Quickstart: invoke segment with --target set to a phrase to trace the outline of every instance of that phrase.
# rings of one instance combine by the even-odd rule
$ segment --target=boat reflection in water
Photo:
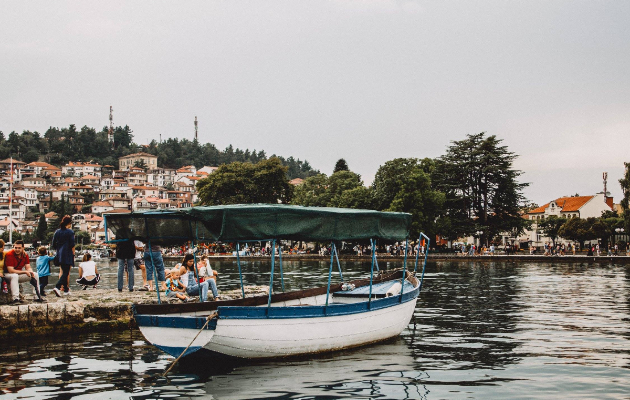
[[[419,370],[412,355],[412,351],[404,339],[398,337],[379,344],[323,355],[271,361],[219,360],[207,356],[203,350],[182,359],[174,377],[196,373],[200,374],[200,380],[206,382],[204,393],[218,399],[239,399],[296,397],[377,397],[403,399],[408,398],[426,398],[428,391],[422,382],[428,378],[427,374]]]

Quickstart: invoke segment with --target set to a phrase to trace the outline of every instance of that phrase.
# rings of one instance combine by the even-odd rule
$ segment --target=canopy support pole
[[[417,270],[419,259],[420,245],[420,241],[421,235],[416,246],[417,247],[416,252],[416,256],[414,270],[414,275],[415,275]]]
[[[269,310],[269,308],[271,304],[271,300],[273,289],[273,282],[275,263],[275,239],[273,239],[272,242],[272,251],[271,266],[270,281],[269,288],[268,305],[267,314]]]
[[[240,248],[240,244],[241,243],[237,242],[237,265],[238,267],[240,280],[242,293],[242,298],[245,298],[245,294],[244,289],[242,271],[240,261],[240,255],[239,257]]]
[[[281,288],[282,292],[285,292],[284,283],[283,273],[282,254],[282,250],[281,241],[279,241],[278,247],[279,259],[279,263],[281,279]],[[274,256],[275,258],[275,253]]]
[[[152,251],[151,242],[149,231],[148,221],[146,217],[145,219],[145,228],[147,236],[148,247],[152,266],[154,271],[155,288],[157,293],[158,303],[159,304],[161,304],[160,291],[158,280],[157,271],[153,257]],[[130,273],[132,273],[131,270]]]
[[[376,254],[374,250],[374,244],[372,246],[372,258],[370,276],[369,298],[368,301],[368,309],[371,309],[372,292],[373,282],[373,277],[374,269],[376,258]],[[376,242],[375,241],[371,239],[372,243]]]
[[[425,235],[425,234],[421,232],[420,234],[420,238],[423,237],[427,240],[427,243],[425,249],[425,256],[424,261],[419,289],[421,292],[424,277],[427,260],[428,255],[428,251],[430,244],[430,238]]]
[[[401,290],[399,299],[399,303],[402,303],[403,296],[404,290],[404,286],[406,277],[407,269],[407,258],[409,241],[407,237],[405,244],[404,264],[402,269],[401,286]]]
[[[191,241],[192,250],[194,263],[194,268],[196,276],[197,285],[200,285],[200,277],[198,271],[196,254],[195,249],[195,239],[198,231],[197,222],[196,223],[196,231],[194,237],[192,234],[192,222],[193,221],[189,220],[189,225],[191,233],[192,240]],[[199,288],[199,292],[200,294],[199,298],[199,302],[202,302],[201,289],[202,288]]]
[[[336,249],[334,242],[331,242],[331,254],[329,272],[328,276],[328,280],[326,296],[326,307],[328,306],[329,300],[330,289],[331,283],[332,271],[334,263],[334,256]]]
[[[335,252],[334,252],[336,259],[339,272],[341,281],[343,282],[344,281],[342,271],[340,264],[338,254],[338,252],[335,245]]]

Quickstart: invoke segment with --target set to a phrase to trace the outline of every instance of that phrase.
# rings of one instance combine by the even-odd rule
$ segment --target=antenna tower
[[[607,176],[608,176],[607,172],[604,172],[603,174],[604,192],[604,197],[607,197],[608,194],[607,189]]]
[[[113,108],[114,107],[110,106],[110,110],[109,119],[110,123],[108,133],[108,138],[112,145],[112,147],[114,142],[113,127]]]
[[[194,126],[195,128],[195,140],[198,141],[198,123],[197,116],[195,116]]]

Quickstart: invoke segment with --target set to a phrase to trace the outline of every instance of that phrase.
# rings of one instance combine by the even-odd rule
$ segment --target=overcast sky
[[[369,184],[380,165],[396,157],[436,157],[442,155],[451,141],[483,131],[501,138],[510,150],[520,155],[516,167],[524,172],[523,180],[532,184],[524,193],[531,200],[540,204],[564,195],[593,194],[603,190],[602,172],[609,172],[609,190],[618,202],[621,194],[618,182],[630,155],[630,1],[392,1],[387,0],[231,1],[0,2],[0,131],[37,130],[43,134],[49,126],[85,125],[99,129],[108,124],[109,106],[114,106],[114,125],[130,125],[139,144],[166,137],[194,138],[194,116],[199,118],[200,141],[214,143],[220,150],[230,145],[309,160],[313,167],[329,174],[340,157]]]

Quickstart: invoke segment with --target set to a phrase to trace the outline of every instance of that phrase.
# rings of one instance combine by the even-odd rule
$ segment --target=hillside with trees
[[[20,134],[14,131],[7,136],[0,130],[0,160],[11,156],[23,162],[44,161],[57,166],[65,165],[68,161],[79,162],[91,161],[104,165],[118,166],[118,158],[132,153],[145,152],[158,156],[158,166],[165,168],[179,168],[186,165],[193,165],[198,168],[205,166],[218,166],[235,162],[246,162],[255,164],[276,156],[283,165],[287,167],[287,179],[306,178],[320,173],[312,168],[308,161],[296,159],[291,156],[287,158],[274,155],[269,156],[262,150],[237,149],[231,145],[222,151],[210,143],[203,144],[195,140],[171,138],[161,142],[154,140],[146,147],[133,142],[133,132],[129,126],[114,128],[114,147],[108,142],[107,127],[99,131],[84,125],[80,130],[74,124],[64,128],[51,127],[42,135],[38,132],[24,131]]]

